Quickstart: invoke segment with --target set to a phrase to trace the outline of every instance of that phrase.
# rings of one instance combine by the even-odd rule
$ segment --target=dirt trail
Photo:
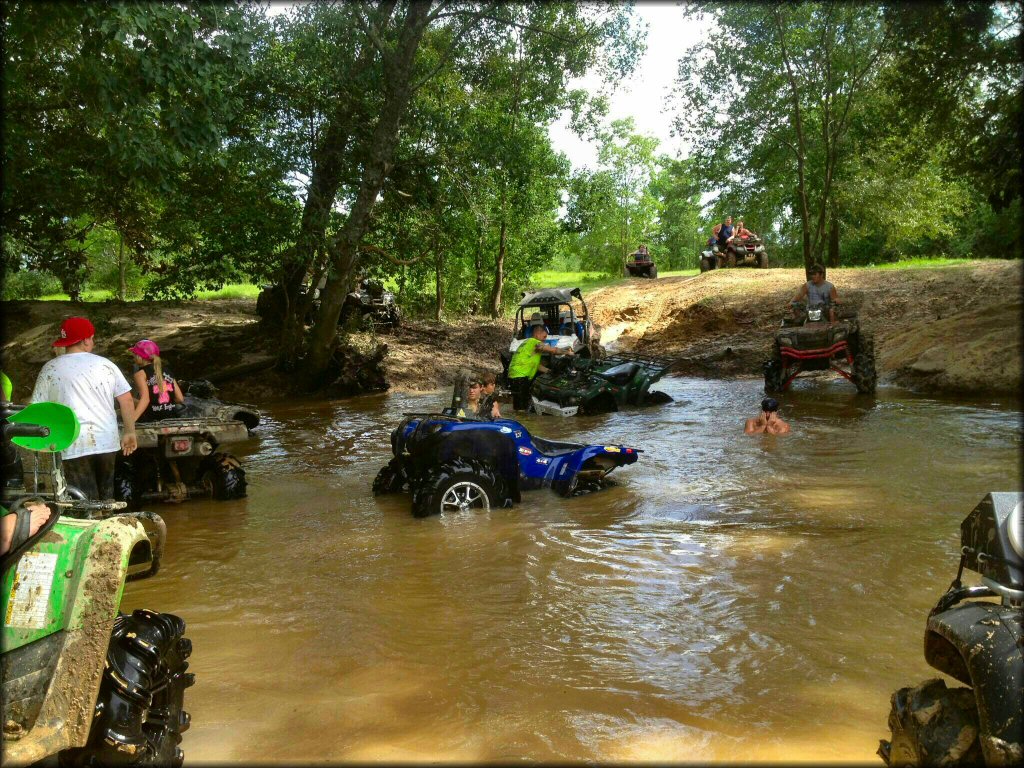
[[[874,332],[881,378],[923,390],[1013,394],[1019,391],[1022,372],[1021,262],[981,261],[961,266],[893,271],[829,269],[828,279],[835,284],[841,301],[859,305],[863,323]],[[602,341],[623,349],[681,356],[675,372],[709,376],[759,375],[781,315],[804,278],[802,269],[734,269],[713,271],[694,278],[666,278],[655,281],[637,280],[595,291],[587,297],[596,322],[603,326]]]
[[[1021,262],[981,261],[956,267],[891,271],[832,269],[829,274],[843,300],[861,303],[866,325],[874,331],[881,378],[924,390],[1017,393],[1021,379]],[[680,356],[677,373],[712,376],[759,375],[781,313],[804,277],[801,269],[732,269],[712,272],[693,278],[634,279],[586,294],[594,318],[603,328],[602,341],[623,349]],[[15,401],[25,401],[40,368],[49,358],[62,319],[75,313],[89,317],[97,328],[97,353],[111,358],[127,372],[132,368],[128,347],[143,336],[156,340],[175,374],[184,379],[211,377],[238,366],[258,367],[275,359],[277,335],[260,327],[253,300],[118,302],[88,303],[22,301],[5,303],[0,365],[15,383]],[[377,338],[388,345],[387,369],[392,388],[405,390],[432,390],[450,383],[458,366],[498,370],[497,352],[507,343],[511,320],[467,319],[457,323],[408,321],[396,332],[382,332]],[[287,396],[289,377],[267,370],[246,373],[221,384],[222,397],[260,403]]]

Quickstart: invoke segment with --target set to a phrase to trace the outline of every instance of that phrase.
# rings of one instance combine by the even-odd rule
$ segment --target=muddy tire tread
[[[455,482],[462,480],[471,480],[479,485],[487,494],[489,503],[492,508],[510,506],[511,501],[506,482],[490,464],[482,460],[462,457],[457,457],[427,472],[414,483],[412,498],[412,513],[414,517],[427,517],[441,513],[440,504],[445,492]]]
[[[892,741],[881,740],[878,754],[887,765],[933,765],[954,766],[983,765],[984,761],[978,737],[978,716],[974,693],[970,688],[948,689],[944,680],[936,678],[926,681],[913,688],[901,688],[891,696],[891,709],[888,722]]]

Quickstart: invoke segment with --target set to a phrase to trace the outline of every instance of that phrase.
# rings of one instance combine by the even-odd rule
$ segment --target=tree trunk
[[[484,247],[484,228],[478,224],[478,235],[477,244],[474,256],[475,282],[475,295],[471,307],[471,314],[476,315],[480,308],[480,302],[483,291],[483,281],[484,279],[482,261],[482,254]]]
[[[504,263],[506,251],[507,227],[506,219],[503,212],[499,233],[499,240],[498,251],[495,263],[494,280],[490,297],[489,308],[490,316],[496,320],[500,315],[504,273]]]
[[[126,281],[126,266],[124,254],[124,239],[122,233],[118,232],[119,239],[118,258],[118,265],[119,281],[117,295],[118,300],[124,302],[126,299],[127,288]]]
[[[839,222],[834,208],[830,210],[828,249],[828,267],[838,267],[840,263],[840,256],[839,249],[840,243]]]
[[[443,255],[439,249],[435,255],[436,304],[435,313],[435,320],[439,322],[441,321],[444,308],[444,300],[443,279],[442,275],[443,267]]]
[[[397,46],[384,60],[385,83],[384,96],[375,128],[367,144],[359,147],[363,170],[358,192],[345,224],[332,242],[331,268],[321,299],[319,311],[311,333],[305,367],[311,383],[316,385],[327,368],[335,344],[338,318],[350,285],[359,247],[368,228],[376,199],[390,170],[401,123],[412,95],[412,78],[415,55],[429,21],[430,2],[411,2],[408,7]]]

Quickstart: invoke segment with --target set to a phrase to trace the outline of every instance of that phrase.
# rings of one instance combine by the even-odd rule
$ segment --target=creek
[[[625,443],[644,450],[636,464],[613,472],[617,487],[567,500],[547,490],[530,492],[512,509],[414,520],[407,495],[373,498],[370,483],[390,456],[389,434],[404,413],[444,406],[448,393],[376,395],[324,403],[269,406],[255,435],[237,451],[250,480],[247,500],[154,506],[168,524],[168,545],[159,575],[127,586],[122,610],[144,607],[177,613],[187,621],[197,682],[185,699],[193,719],[182,745],[188,761],[730,761],[828,760],[875,763],[893,690],[938,675],[923,662],[922,640],[927,612],[957,573],[960,522],[988,490],[1020,491],[1021,413],[1017,401],[940,399],[883,386],[873,398],[857,396],[843,381],[800,379],[781,400],[794,432],[785,436],[743,435],[743,419],[757,413],[762,381],[667,378],[658,384],[675,402],[659,407],[584,418],[524,416],[521,422],[541,437],[591,443]]]

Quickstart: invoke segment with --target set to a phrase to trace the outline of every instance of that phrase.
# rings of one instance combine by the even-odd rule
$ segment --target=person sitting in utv
[[[508,367],[508,374],[513,395],[513,406],[516,411],[528,410],[530,406],[530,389],[538,370],[545,372],[548,370],[540,364],[542,352],[557,355],[574,355],[571,348],[560,349],[543,344],[548,335],[543,323],[532,326],[530,338],[523,342],[513,355]]]
[[[803,284],[791,302],[795,316],[797,313],[795,303],[804,300],[808,308],[820,305],[828,307],[830,324],[835,322],[835,306],[838,302],[838,296],[835,286],[825,279],[825,270],[821,264],[813,264],[809,271],[810,279]]]
[[[158,345],[151,340],[142,339],[129,350],[134,356],[133,381],[139,397],[135,407],[135,421],[144,422],[174,417],[180,414],[184,396],[179,386],[168,368],[163,365]]]
[[[496,394],[496,375],[491,372],[486,372],[481,376],[482,388],[480,413],[488,414],[492,420],[501,418],[499,405]]]

